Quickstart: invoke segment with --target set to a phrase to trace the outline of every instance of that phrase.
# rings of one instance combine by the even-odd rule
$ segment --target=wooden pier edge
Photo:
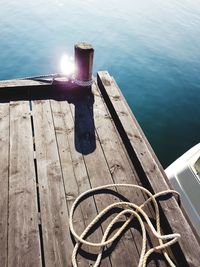
[[[24,79],[23,80],[21,79],[14,79],[12,80],[4,80],[0,81],[0,90],[3,89],[13,88],[16,89],[23,87],[35,86],[39,86],[44,85],[49,86],[49,83],[47,83],[44,81],[33,80],[27,79],[28,80]]]
[[[145,185],[152,191],[156,193],[170,188],[166,175],[161,165],[137,121],[115,81],[109,74],[107,71],[99,71],[97,74],[97,83],[103,97],[112,116],[117,129],[124,141],[126,140],[126,149],[135,166],[137,171],[143,176]],[[199,240],[195,235],[190,225],[184,215],[175,198],[171,197],[165,201],[160,201],[160,205],[162,209],[165,220],[173,232],[181,233],[181,239],[179,242],[179,247],[177,251],[177,245],[174,247],[181,258],[180,260],[181,266],[199,266],[200,246]]]
[[[71,246],[69,234],[66,209],[66,205],[63,201],[65,193],[69,196],[67,200],[67,208],[71,205],[76,194],[85,184],[86,178],[90,176],[94,188],[99,182],[94,178],[99,176],[98,170],[94,176],[94,167],[87,169],[87,173],[80,168],[87,168],[92,160],[98,158],[96,153],[81,156],[74,148],[73,115],[75,106],[65,101],[60,101],[55,98],[41,98],[53,87],[48,83],[30,80],[10,80],[8,81],[0,81],[1,104],[0,111],[1,116],[0,120],[1,124],[0,142],[3,146],[1,154],[2,166],[0,182],[2,186],[2,193],[0,207],[3,212],[0,224],[4,226],[0,230],[1,241],[6,240],[8,241],[0,244],[2,251],[0,259],[0,265],[18,266],[19,267],[32,264],[26,251],[31,252],[31,258],[35,265],[30,266],[43,266],[41,256],[45,257],[47,266],[52,266],[55,261],[53,254],[49,257],[48,251],[53,252],[61,261],[59,266],[70,266],[71,262],[66,260],[71,258]],[[94,93],[94,119],[96,124],[97,132],[101,130],[98,126],[97,120],[101,121],[105,117],[113,126],[122,143],[123,149],[130,161],[142,184],[153,192],[163,191],[170,187],[163,169],[121,92],[114,79],[105,71],[97,72],[97,82],[98,86],[94,85],[98,93]],[[15,202],[10,202],[15,195],[19,198],[28,192],[22,192],[16,188],[9,192],[10,181],[14,184],[16,178],[24,176],[23,172],[27,175],[26,168],[22,169],[18,166],[18,177],[13,168],[18,160],[14,153],[16,147],[9,148],[11,140],[21,137],[25,146],[29,142],[29,153],[38,164],[35,168],[39,171],[36,175],[42,183],[49,188],[48,195],[55,194],[54,190],[62,193],[53,200],[50,206],[55,207],[48,210],[52,219],[50,224],[44,217],[45,215],[39,213],[37,219],[37,211],[33,211],[43,232],[38,234],[37,221],[33,220],[33,226],[27,228],[31,234],[33,229],[34,239],[30,242],[34,244],[34,251],[25,246],[20,251],[16,251],[8,261],[7,244],[14,244],[10,238],[15,236],[10,232],[8,221],[10,214],[8,217],[9,210],[3,209],[7,206],[13,210],[13,224],[15,220],[15,211],[18,219],[21,210],[15,210]],[[178,244],[172,247],[178,266],[184,266],[199,267],[200,243],[185,217],[175,198],[170,196],[160,201],[160,205],[164,224],[168,233],[171,231],[180,233],[182,237]],[[107,258],[102,262],[102,266],[122,266],[115,255],[119,254],[122,262],[128,257],[124,251],[124,247],[129,247],[129,253],[137,260],[138,255],[134,256],[130,242],[134,239],[123,239],[124,245],[111,256],[111,264]],[[30,187],[34,199],[36,199],[35,188],[39,188],[41,208],[45,210],[48,204],[45,197],[46,193],[41,184],[37,184],[34,177],[28,184],[34,184],[34,188]],[[14,96],[26,91],[29,95],[29,89],[31,93],[43,91],[41,96],[34,100],[30,98],[31,95],[15,98],[10,97],[9,92],[14,92]],[[13,128],[16,122],[16,129],[20,130],[17,126],[22,121],[30,127],[23,127],[29,135],[28,140],[24,132],[22,136]],[[53,236],[58,243],[51,241],[46,245],[47,232],[51,233],[54,226]],[[43,162],[43,145],[52,153],[45,154],[51,161],[46,160],[49,165]],[[109,172],[110,166],[102,172],[102,180],[107,183],[111,181],[111,175],[107,178],[104,171]],[[102,144],[107,142],[105,135],[103,142],[96,141],[97,147],[94,153],[100,152]],[[30,129],[31,118],[34,122],[35,136],[33,139]],[[15,114],[15,110],[22,107],[22,103],[27,110]],[[101,113],[99,108],[100,104],[108,110],[107,114]],[[157,264],[150,262],[147,266],[165,266],[164,262]],[[22,256],[19,263],[14,262],[14,256],[18,257],[21,252]],[[69,138],[69,147],[65,147],[61,142]],[[66,186],[64,192],[59,183],[63,179]],[[71,124],[63,125],[70,120],[63,119],[71,114]],[[57,215],[58,207],[62,201],[63,210]],[[102,132],[110,128],[103,125],[105,121],[101,122]],[[31,141],[30,136],[36,146],[36,154]],[[116,180],[121,178],[116,168]],[[53,174],[57,177],[55,181],[49,178]],[[44,141],[41,146],[39,141],[43,135]],[[9,171],[9,158],[13,159]],[[20,155],[24,158],[27,154],[22,151]],[[87,266],[90,262],[83,261],[83,266]],[[93,210],[90,206],[89,213],[93,215]],[[72,159],[72,166],[66,166]],[[25,199],[21,206],[27,206]],[[39,235],[44,244],[37,239]],[[62,248],[58,245],[57,249],[55,244],[62,244]],[[62,227],[59,229],[57,219]],[[41,125],[45,126],[41,133]],[[71,176],[70,185],[67,181]],[[53,188],[56,181],[57,189]],[[33,202],[32,210],[36,209]],[[84,220],[77,223],[85,224]],[[44,116],[38,118],[38,113]],[[13,126],[9,129],[10,122]],[[126,184],[130,179],[125,179]],[[32,169],[32,165],[26,165]],[[27,241],[31,236],[27,235]],[[82,111],[89,109],[85,107]],[[46,177],[41,173],[45,172]],[[70,243],[70,247],[65,245]],[[40,249],[40,245],[45,247]],[[47,251],[42,251],[48,247]],[[23,227],[20,234],[24,231]],[[42,255],[39,255],[41,249]],[[45,168],[40,164],[44,164]]]

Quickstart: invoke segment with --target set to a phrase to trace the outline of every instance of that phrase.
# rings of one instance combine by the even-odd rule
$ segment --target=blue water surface
[[[200,2],[195,0],[170,0],[166,1],[150,0],[81,0],[50,0],[46,1],[38,0],[31,1],[19,0],[1,0],[0,15],[0,80],[26,76],[52,73],[60,71],[59,63],[62,55],[66,52],[72,55],[74,42],[87,41],[95,47],[95,57],[94,72],[101,70],[108,70],[115,78],[163,166],[167,166],[188,149],[200,141],[200,8]]]

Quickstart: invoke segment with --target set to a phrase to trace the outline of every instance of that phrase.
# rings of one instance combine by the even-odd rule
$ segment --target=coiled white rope
[[[74,83],[80,86],[85,87],[91,86],[93,84],[93,80],[92,79],[87,81],[77,80],[79,79],[74,79]]]
[[[118,238],[134,217],[136,217],[140,224],[142,232],[142,247],[138,267],[145,267],[148,258],[153,251],[163,250],[163,253],[167,261],[171,267],[175,267],[175,264],[173,263],[165,249],[173,244],[180,238],[180,234],[176,233],[165,235],[161,235],[160,220],[159,208],[156,199],[158,197],[170,193],[174,193],[179,195],[179,193],[173,190],[167,190],[154,194],[154,195],[149,191],[145,188],[138,185],[130,184],[110,184],[91,189],[81,194],[75,201],[72,206],[70,211],[69,222],[70,231],[77,241],[72,254],[72,263],[74,267],[78,267],[76,258],[78,251],[79,247],[83,244],[95,247],[99,247],[100,249],[99,253],[93,267],[99,266],[101,261],[104,248],[109,244],[113,242]],[[129,202],[117,202],[110,205],[100,212],[90,223],[82,233],[83,234],[79,235],[75,232],[73,224],[73,216],[76,209],[81,200],[87,196],[85,195],[91,194],[104,189],[117,188],[119,187],[126,187],[139,189],[147,194],[149,198],[141,205],[139,206],[136,204]],[[100,243],[95,243],[87,241],[85,238],[92,227],[110,210],[117,207],[119,207],[123,209],[110,223],[107,227],[103,235],[102,239]],[[147,241],[146,236],[146,231],[144,223],[142,217],[145,219],[148,225],[154,236],[158,238],[159,245],[150,249],[146,252],[146,245]],[[154,204],[156,219],[156,229],[155,229],[146,213],[145,213],[143,209],[151,200]],[[116,233],[109,239],[107,238],[113,226],[119,219],[122,215],[131,215],[130,217],[126,217],[126,220]],[[163,240],[170,240],[164,243]]]

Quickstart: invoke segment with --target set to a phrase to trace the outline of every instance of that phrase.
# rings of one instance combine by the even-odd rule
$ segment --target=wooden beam
[[[16,80],[6,80],[0,81],[0,89],[6,88],[19,87],[21,87],[36,86],[41,85],[49,85],[49,83],[41,82],[43,81],[29,80],[22,80],[18,79],[20,80],[14,79]]]
[[[7,248],[8,226],[8,195],[9,191],[8,189],[9,181],[8,177],[9,173],[9,126],[10,128],[9,121],[9,103],[1,103],[0,106],[0,161],[0,266],[5,267],[7,266]]]
[[[37,195],[36,190],[36,176],[34,166],[34,162],[33,141],[30,116],[29,101],[10,102],[10,157],[9,180],[9,216],[8,239],[8,267],[36,266],[35,267],[41,266],[41,255],[38,221]]]
[[[98,85],[114,120],[116,126],[123,140],[126,144],[126,147],[130,157],[133,159],[133,164],[137,165],[136,168],[146,181],[150,188],[154,193],[168,189],[169,187],[168,183],[166,182],[167,178],[152,149],[136,120],[118,87],[117,86],[113,78],[106,71],[102,71],[97,74]],[[179,242],[180,248],[182,250],[176,250],[180,257],[177,260],[179,265],[198,267],[199,265],[200,246],[192,230],[174,197],[171,197],[170,199],[159,201],[165,216],[165,218],[173,232],[181,233],[181,238]]]
[[[39,189],[40,206],[41,220],[42,234],[44,249],[45,266],[56,266],[71,267],[71,248],[72,246],[70,238],[70,234],[68,224],[68,213],[62,171],[59,158],[58,149],[51,109],[50,102],[49,100],[32,100],[33,116],[33,121],[35,136],[36,157]]]

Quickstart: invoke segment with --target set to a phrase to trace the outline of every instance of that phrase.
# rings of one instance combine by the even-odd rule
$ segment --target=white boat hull
[[[200,236],[200,143],[193,147],[185,153],[168,167],[165,170],[166,174],[170,181],[174,189],[178,191],[181,195],[181,201],[183,206],[199,236]]]

